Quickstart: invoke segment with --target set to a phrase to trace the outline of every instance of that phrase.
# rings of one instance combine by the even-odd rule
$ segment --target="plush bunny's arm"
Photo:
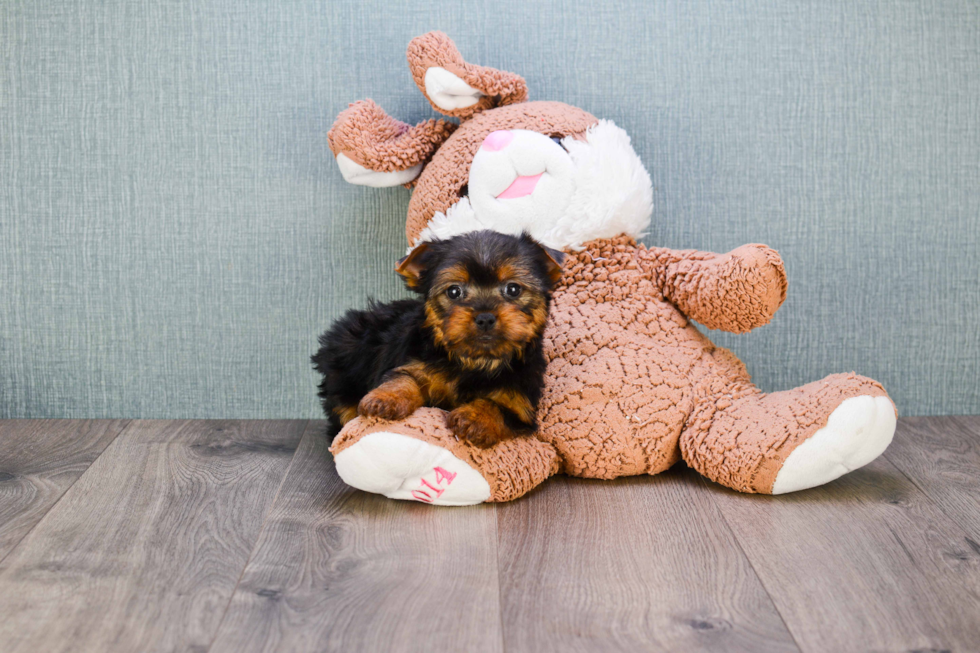
[[[734,333],[744,333],[769,322],[786,297],[787,283],[782,260],[777,252],[759,243],[742,246],[726,254],[716,254],[694,250],[682,251],[654,249],[655,257],[663,266],[662,288],[664,296],[689,317],[712,329],[718,329]]]

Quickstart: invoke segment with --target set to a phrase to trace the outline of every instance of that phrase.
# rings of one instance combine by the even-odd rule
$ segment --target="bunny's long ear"
[[[376,187],[411,185],[435,151],[455,130],[456,125],[447,121],[433,119],[411,126],[387,115],[376,103],[369,99],[354,103],[340,113],[328,134],[328,141],[345,181],[355,184]]]
[[[466,63],[453,42],[446,34],[436,31],[417,37],[410,42],[407,52],[408,61],[415,83],[438,112],[465,120],[478,112],[499,106],[524,102],[527,98],[527,87],[524,79],[517,74]]]

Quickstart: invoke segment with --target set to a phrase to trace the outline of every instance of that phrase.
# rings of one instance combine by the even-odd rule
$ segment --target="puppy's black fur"
[[[315,369],[323,375],[318,392],[334,433],[357,414],[394,419],[404,418],[422,404],[450,410],[447,423],[456,434],[482,447],[536,429],[535,412],[541,395],[546,364],[540,347],[552,290],[560,274],[561,253],[544,247],[525,234],[518,238],[486,230],[420,245],[396,268],[419,298],[383,303],[370,302],[368,310],[350,310],[319,338],[320,349],[312,358]]]

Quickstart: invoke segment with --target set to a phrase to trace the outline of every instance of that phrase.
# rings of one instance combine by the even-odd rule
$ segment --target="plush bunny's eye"
[[[451,300],[455,300],[459,299],[462,295],[462,288],[457,285],[453,285],[448,288],[445,292],[447,297]]]
[[[504,291],[505,295],[510,298],[516,298],[520,296],[522,292],[522,288],[519,284],[511,282],[506,285]]]

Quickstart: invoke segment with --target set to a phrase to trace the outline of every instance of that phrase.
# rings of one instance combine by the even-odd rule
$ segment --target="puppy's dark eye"
[[[462,288],[457,285],[453,285],[448,288],[445,292],[447,297],[452,300],[455,300],[460,298],[462,294]]]
[[[522,288],[519,284],[511,282],[507,284],[504,290],[506,296],[511,298],[515,298],[520,296],[522,292]]]
[[[563,149],[567,151],[567,149],[562,143],[562,137],[560,136],[551,136],[550,138]]]

